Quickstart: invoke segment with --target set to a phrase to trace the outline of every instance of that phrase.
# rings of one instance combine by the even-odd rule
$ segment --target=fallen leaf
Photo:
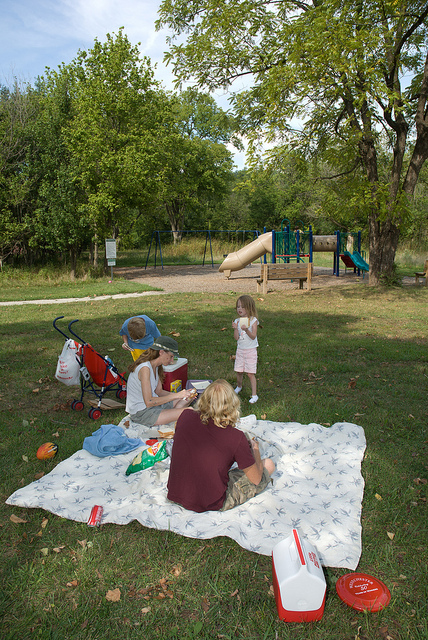
[[[375,496],[375,498],[379,501],[383,500],[382,499],[382,496],[380,494],[376,493]]]
[[[78,580],[75,579],[71,581],[66,583],[66,586],[69,587],[74,587],[78,586]]]
[[[65,546],[66,545],[64,545],[59,547],[53,548],[53,552],[58,553],[60,553],[63,548],[64,550]]]
[[[267,416],[265,413],[261,415],[261,419],[264,420],[266,420]]]
[[[413,415],[411,414],[409,414],[408,417],[412,419],[415,419]]]
[[[36,388],[31,391],[34,393],[39,393],[40,389],[38,388]]]
[[[46,528],[46,527],[48,523],[48,518],[43,518],[41,525],[42,529]]]
[[[59,438],[59,434],[60,435],[58,431],[54,433],[53,432],[52,437],[57,438]]]
[[[144,607],[141,609],[141,613],[144,614],[149,613],[151,611],[151,607]]]
[[[233,597],[237,595],[238,593],[238,589],[237,589],[229,595],[231,596],[229,597]]]
[[[23,420],[22,422],[22,426],[24,427],[28,427],[29,426],[29,422],[27,420]]]
[[[206,613],[208,612],[210,608],[210,604],[207,598],[204,598],[201,605],[204,612]]]
[[[351,378],[351,379],[348,384],[348,388],[352,388],[352,389],[356,387],[356,380],[355,378]]]
[[[37,480],[43,477],[44,476],[44,472],[39,472],[35,474],[34,478]]]
[[[25,520],[13,514],[10,517],[10,519],[13,523],[18,524],[23,523],[27,523],[27,520]]]
[[[172,570],[173,575],[177,577],[181,574],[182,570],[183,569],[179,566],[174,566]]]
[[[390,540],[393,540],[395,536],[395,534],[391,532],[387,532],[387,535]]]
[[[120,601],[121,595],[120,589],[118,588],[117,588],[113,590],[108,590],[106,594],[106,600],[112,602],[116,602]]]
[[[84,540],[77,540],[78,544],[81,546],[83,547],[81,548],[86,548],[87,544],[87,540],[86,539]]]
[[[28,456],[24,455],[22,455],[22,458],[24,462],[28,462]]]
[[[427,479],[418,477],[413,480],[415,484],[419,485],[422,484],[424,485],[428,483]]]
[[[49,552],[49,549],[47,548],[43,548],[41,549],[41,553],[43,556],[47,556]]]
[[[329,426],[327,427],[331,426],[331,423],[323,423],[324,426]]]

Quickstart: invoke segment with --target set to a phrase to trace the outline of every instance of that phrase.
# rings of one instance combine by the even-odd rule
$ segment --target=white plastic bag
[[[80,361],[78,357],[80,350],[80,344],[71,339],[66,340],[60,356],[59,356],[55,375],[56,379],[69,386],[80,384]]]

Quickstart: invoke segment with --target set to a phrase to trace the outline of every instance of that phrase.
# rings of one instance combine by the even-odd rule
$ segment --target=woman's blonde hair
[[[145,362],[150,362],[155,359],[159,356],[159,351],[151,348],[149,348],[143,352],[141,356],[128,367],[128,372],[131,373],[135,370],[137,366]],[[159,378],[162,382],[165,378],[165,373],[164,373],[162,365],[159,365],[158,370]]]
[[[197,407],[202,422],[206,424],[211,418],[215,425],[224,428],[228,426],[234,427],[238,421],[240,416],[240,401],[232,386],[225,379],[218,379],[210,384],[198,400]]]
[[[236,305],[236,309],[239,302],[243,308],[244,308],[248,315],[251,319],[252,317],[257,318],[257,312],[255,302],[251,296],[247,295],[243,295],[238,298]]]

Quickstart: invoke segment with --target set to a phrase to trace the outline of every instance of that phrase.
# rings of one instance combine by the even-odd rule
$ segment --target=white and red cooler
[[[164,366],[165,378],[162,386],[164,390],[171,392],[171,391],[176,392],[186,388],[186,384],[188,379],[188,361],[184,358],[177,358],[177,360],[171,365]]]
[[[305,622],[321,620],[324,611],[326,592],[326,582],[316,549],[308,542],[300,537],[297,530],[293,529],[291,535],[277,544],[272,551],[273,586],[279,618],[287,622]]]

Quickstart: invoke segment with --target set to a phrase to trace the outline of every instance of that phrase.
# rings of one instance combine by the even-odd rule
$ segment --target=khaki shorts
[[[254,496],[258,495],[265,490],[269,483],[272,482],[271,478],[266,468],[264,468],[262,477],[260,482],[257,486],[249,480],[243,471],[237,468],[234,468],[229,471],[229,480],[224,503],[220,510],[221,511],[225,511],[244,503]]]
[[[173,408],[173,401],[154,407],[145,409],[140,411],[136,414],[130,415],[132,422],[143,425],[149,427],[155,426],[157,420],[160,414],[163,410]]]

